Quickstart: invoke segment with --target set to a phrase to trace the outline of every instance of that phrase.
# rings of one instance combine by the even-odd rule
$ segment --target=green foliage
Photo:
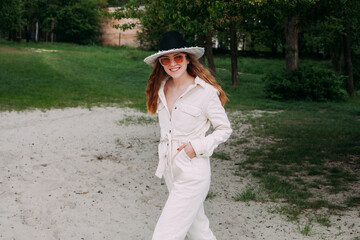
[[[117,7],[126,5],[129,1],[127,0],[108,0],[108,5],[110,6]]]
[[[194,36],[204,36],[209,32],[214,32],[214,28],[228,16],[223,14],[224,5],[228,5],[228,3],[213,0],[201,1],[186,1],[188,0],[177,1],[157,0],[151,1],[131,0],[125,7],[118,10],[113,14],[109,14],[116,19],[133,18],[135,17],[140,19],[141,25],[140,24],[141,31],[138,36],[141,46],[147,49],[157,49],[158,41],[162,36],[163,32],[176,29],[183,34],[189,43],[199,45],[204,44],[200,42],[196,43],[197,39],[195,40]],[[114,26],[120,29],[128,29],[133,27],[136,25],[121,24],[121,25]],[[221,14],[222,14],[221,18],[217,17]],[[240,17],[235,14],[234,16]]]
[[[333,100],[339,100],[344,98],[345,92],[342,88],[343,82],[345,81],[345,77],[334,73],[330,70],[314,67],[307,66],[291,72],[290,73],[284,72],[267,74],[264,78],[265,84],[264,90],[267,97],[274,99],[287,99],[320,101]]]
[[[303,29],[305,46],[309,49],[308,51],[312,50],[316,45],[316,48],[328,54],[328,48],[335,48],[338,42],[338,37],[344,30],[343,24],[340,19],[333,16],[325,16],[324,19],[319,20],[315,21],[307,27]]]
[[[312,227],[313,226],[309,223],[305,224],[305,225],[302,229],[299,225],[298,228],[302,235],[306,236],[310,236],[311,231]]]
[[[56,18],[57,22],[55,29],[56,36],[58,41],[67,42],[72,42],[81,44],[85,44],[98,43],[98,39],[100,27],[99,23],[101,19],[99,18],[98,13],[99,6],[97,0],[76,0],[73,4],[69,4],[60,9],[58,13]]]
[[[50,33],[52,30],[52,23],[55,23],[56,40],[61,41],[85,44],[92,43],[96,43],[98,40],[100,25],[100,17],[97,11],[102,7],[108,5],[107,0],[82,0],[60,1],[34,0],[2,0],[0,3],[0,32],[2,33],[9,32],[9,38],[15,39],[17,35],[19,36],[21,31],[26,27],[28,32],[29,31],[35,32],[34,26],[37,21],[40,33],[45,31]]]
[[[360,89],[360,45],[355,45],[357,46],[354,46],[352,57],[353,65],[353,69],[354,83],[355,89]],[[360,39],[359,40],[360,42]]]
[[[246,188],[246,189],[242,191],[243,192],[237,194],[237,195],[233,197],[235,201],[245,201],[243,202],[251,201],[255,201],[257,200],[257,196],[256,192],[252,189],[250,188]]]
[[[22,17],[23,13],[23,2],[20,0],[4,0],[0,1],[0,33],[8,32],[12,33],[9,35],[11,36],[15,39],[16,32],[20,30],[24,24],[24,21]]]

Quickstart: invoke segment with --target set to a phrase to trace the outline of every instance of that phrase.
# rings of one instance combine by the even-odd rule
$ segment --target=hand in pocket
[[[185,152],[190,159],[194,158],[196,155],[196,154],[190,142],[189,142],[187,143],[186,143],[180,146],[180,147],[176,150],[181,151],[183,148]]]

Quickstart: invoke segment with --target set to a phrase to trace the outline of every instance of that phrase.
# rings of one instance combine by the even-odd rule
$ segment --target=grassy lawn
[[[48,44],[44,43],[36,44],[21,44],[1,42],[0,49],[0,110],[21,110],[29,108],[61,108],[69,106],[89,106],[100,103],[104,104],[115,103],[125,106],[135,107],[144,110],[144,91],[149,69],[141,62],[147,53],[135,49],[103,47],[91,46],[91,47],[66,44]],[[56,52],[44,51],[45,50],[56,50]]]
[[[254,118],[247,120],[257,129],[248,136],[254,135],[269,139],[271,143],[255,149],[246,147],[247,159],[240,164],[240,170],[245,169],[258,179],[267,191],[271,200],[284,199],[291,207],[286,207],[278,210],[295,219],[305,209],[318,209],[325,207],[332,209],[342,209],[360,205],[359,175],[360,171],[360,98],[359,93],[352,99],[348,99],[342,102],[324,102],[320,103],[307,101],[276,101],[265,98],[262,91],[263,85],[261,77],[268,72],[284,68],[284,61],[280,59],[259,59],[247,58],[239,60],[240,78],[240,86],[235,87],[231,86],[230,60],[222,56],[217,56],[216,66],[220,66],[217,70],[217,74],[230,98],[230,102],[227,106],[228,110],[236,110],[249,111],[255,109],[273,111],[278,111],[278,114],[266,114],[260,118]],[[244,189],[243,193],[239,193],[234,199],[246,199],[250,196],[252,200],[264,201],[262,196],[255,197],[260,189]],[[314,64],[327,68],[331,68],[329,61],[315,61],[302,59],[299,65]],[[231,144],[235,145],[242,149],[247,144],[246,140],[233,139]]]
[[[250,173],[258,179],[272,200],[282,199],[297,207],[281,209],[295,215],[305,209],[317,209],[323,207],[334,209],[341,209],[360,205],[359,175],[360,169],[360,92],[354,98],[339,102],[329,102],[317,103],[306,101],[275,101],[264,98],[262,76],[268,72],[283,68],[285,63],[282,59],[239,58],[240,86],[231,87],[230,56],[218,55],[215,59],[219,81],[229,96],[230,100],[226,107],[228,111],[243,111],[260,110],[277,111],[277,114],[266,114],[262,117],[247,119],[256,128],[251,134],[269,139],[270,143],[259,148],[245,148],[248,158],[244,161],[234,156],[229,156],[236,162],[242,161],[240,168]],[[0,110],[22,110],[32,108],[40,108],[45,109],[81,106],[90,107],[96,105],[114,104],[133,107],[145,112],[145,101],[144,92],[147,78],[151,70],[142,60],[150,53],[127,47],[80,46],[69,44],[40,44],[11,43],[0,40]],[[257,191],[248,188],[236,198],[255,200]],[[329,61],[315,61],[302,59],[300,65],[311,64],[331,68]],[[241,139],[232,139],[233,143],[239,148],[243,148],[245,142]]]

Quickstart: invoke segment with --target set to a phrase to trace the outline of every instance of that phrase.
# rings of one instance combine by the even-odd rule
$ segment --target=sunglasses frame
[[[180,54],[178,54],[171,58],[167,56],[161,57],[158,59],[161,65],[163,66],[167,66],[171,64],[171,61],[173,61],[178,64],[182,63],[187,56],[186,54],[182,53]],[[169,59],[169,63],[168,64],[164,64],[162,63],[162,59],[165,59],[163,58],[167,58]],[[177,57],[182,57],[177,61],[176,59]]]

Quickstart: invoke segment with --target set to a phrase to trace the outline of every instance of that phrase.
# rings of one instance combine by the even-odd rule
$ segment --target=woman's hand
[[[187,143],[186,143],[180,146],[177,150],[180,151],[183,149],[190,159],[194,158],[196,155],[196,154],[190,142],[189,142]]]

